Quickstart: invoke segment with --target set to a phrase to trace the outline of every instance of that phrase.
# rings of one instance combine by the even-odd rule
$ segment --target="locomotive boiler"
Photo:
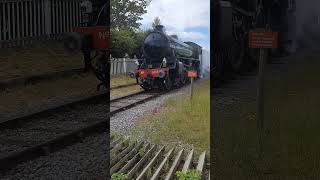
[[[188,70],[195,70],[200,74],[202,47],[192,42],[183,42],[178,40],[177,36],[170,36],[166,34],[163,25],[156,26],[154,31],[150,32],[145,38],[142,45],[142,57],[139,61],[139,64],[133,75],[136,79],[138,84],[145,90],[157,89],[164,90],[170,90],[174,86],[182,86],[188,82],[187,73]]]
[[[212,4],[213,8],[213,55],[214,55],[211,67],[213,78],[217,79],[222,78],[228,73],[234,73],[257,65],[258,54],[257,50],[248,48],[248,36],[250,31],[258,28],[262,28],[277,32],[279,33],[278,49],[269,51],[269,54],[275,56],[281,56],[287,54],[288,50],[293,43],[295,26],[295,13],[296,9],[295,4],[295,0],[227,0],[223,1],[219,0],[214,0]]]

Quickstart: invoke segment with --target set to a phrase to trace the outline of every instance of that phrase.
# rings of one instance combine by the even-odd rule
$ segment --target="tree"
[[[111,52],[112,56],[116,58],[120,58],[124,57],[126,53],[131,57],[134,57],[135,54],[137,57],[141,57],[141,46],[145,37],[152,31],[152,29],[140,30],[133,30],[129,28],[112,28],[111,31],[110,40],[110,44]]]
[[[129,28],[111,28],[110,42],[111,54],[113,57],[118,58],[122,58],[124,57],[126,53],[130,55],[133,54],[134,49],[136,45],[135,46],[134,32]]]
[[[129,28],[138,29],[141,24],[137,21],[142,20],[141,16],[147,12],[146,8],[151,1],[152,0],[111,0],[111,10],[110,15],[111,13],[110,20],[112,29],[113,28],[121,28],[125,27]]]
[[[136,32],[135,33],[134,40],[135,38],[135,45],[133,53],[135,53],[132,56],[136,55],[138,58],[141,58],[142,53],[141,48],[142,48],[142,44],[145,38],[152,30],[153,29],[147,29],[143,30],[140,30]]]
[[[157,25],[161,25],[161,21],[159,17],[155,17],[153,22],[152,25],[152,26],[154,30]]]

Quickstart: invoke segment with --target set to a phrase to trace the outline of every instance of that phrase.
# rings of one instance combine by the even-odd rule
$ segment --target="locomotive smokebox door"
[[[233,43],[233,36],[232,32],[233,28],[232,15],[233,12],[231,3],[227,1],[219,1],[215,7],[214,8],[213,12],[216,17],[215,26],[214,28],[216,32],[215,35],[216,42],[213,42],[219,47],[226,47],[231,46],[229,45]]]

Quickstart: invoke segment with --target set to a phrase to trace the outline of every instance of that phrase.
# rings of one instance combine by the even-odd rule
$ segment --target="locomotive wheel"
[[[185,85],[187,80],[186,74],[185,70],[180,76],[180,83],[181,85]]]
[[[141,88],[142,88],[146,91],[150,91],[152,89],[149,84],[145,82],[142,78],[138,77],[137,80]]]
[[[213,70],[212,68],[214,78],[220,79],[221,78],[222,78],[224,70],[224,59],[223,52],[219,50],[217,50],[217,52],[216,50],[214,54],[213,65],[214,63]]]
[[[163,82],[164,86],[163,86],[165,90],[169,91],[170,89],[171,91],[172,86],[172,82],[169,77],[170,76],[166,76],[166,77]]]
[[[245,50],[244,41],[240,41],[242,42],[235,42],[231,48],[228,52],[227,56],[228,56],[229,63],[232,70],[232,71],[237,73],[240,72],[243,62],[245,54]]]

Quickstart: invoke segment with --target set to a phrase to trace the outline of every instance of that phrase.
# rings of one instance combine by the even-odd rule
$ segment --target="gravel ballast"
[[[136,123],[140,117],[142,117],[146,114],[152,112],[152,110],[157,109],[162,107],[165,100],[174,97],[180,96],[185,94],[189,92],[189,86],[187,86],[182,88],[174,90],[172,92],[162,95],[161,96],[134,107],[122,112],[116,114],[110,118],[110,128],[111,132],[117,133],[124,134],[124,132],[128,132],[131,128],[133,128]]]
[[[63,180],[64,179],[106,179],[107,175],[107,139],[108,133],[104,133],[85,138],[83,142],[75,144],[64,149],[60,151],[53,153],[48,156],[43,156],[35,160],[20,164],[14,168],[3,174],[1,174],[1,179],[43,179]]]

